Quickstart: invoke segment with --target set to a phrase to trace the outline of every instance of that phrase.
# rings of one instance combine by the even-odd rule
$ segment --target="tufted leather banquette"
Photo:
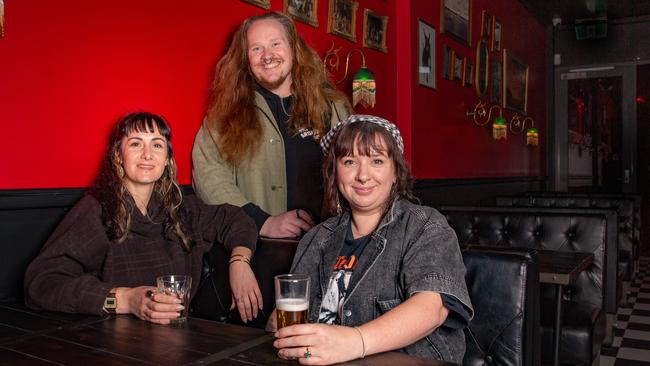
[[[582,198],[605,199],[612,199],[616,200],[621,199],[631,199],[634,203],[634,208],[632,224],[633,226],[633,236],[639,244],[642,242],[641,233],[641,218],[642,196],[638,194],[632,194],[628,193],[622,194],[609,194],[587,193],[559,192],[529,192],[522,194],[525,196],[533,195],[543,197],[567,197]]]
[[[541,358],[539,323],[539,283],[537,263],[537,252],[533,249],[486,247],[476,246],[463,249],[463,259],[467,270],[466,281],[475,313],[469,328],[465,328],[466,342],[466,351],[463,364],[469,366],[492,365],[539,365]]]
[[[632,280],[637,267],[639,252],[639,245],[636,234],[639,230],[636,227],[636,216],[635,201],[632,197],[616,196],[607,197],[601,196],[592,197],[584,196],[554,195],[540,194],[527,194],[524,196],[506,196],[496,197],[496,205],[502,206],[558,207],[581,208],[594,208],[611,209],[616,211],[618,215],[618,226],[619,270],[621,273],[623,281],[628,282]]]
[[[563,322],[563,331],[560,358],[561,363],[589,365],[597,358],[607,329],[611,329],[617,306],[617,283],[616,279],[617,257],[616,214],[610,210],[546,208],[535,208],[452,206],[438,208],[447,218],[450,225],[456,232],[461,245],[483,245],[532,248],[593,253],[594,261],[592,266],[580,274],[573,285],[565,287],[564,298],[566,311]],[[542,306],[541,323],[543,356],[550,358],[552,330],[554,292],[551,287],[541,284]]]

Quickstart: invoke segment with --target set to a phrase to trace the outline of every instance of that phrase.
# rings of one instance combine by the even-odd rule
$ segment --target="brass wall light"
[[[527,117],[523,118],[518,114],[515,113],[511,119],[510,124],[510,131],[514,134],[519,134],[526,131],[526,141],[527,145],[537,146],[539,142],[539,134],[538,130],[534,127],[534,121],[531,117]],[[526,129],[527,122],[529,122],[529,127]]]
[[[374,74],[370,69],[366,67],[365,56],[361,49],[354,48],[349,50],[346,56],[345,69],[344,77],[334,83],[339,84],[347,78],[349,69],[349,62],[351,55],[355,52],[359,53],[362,58],[362,67],[354,73],[352,84],[352,92],[353,106],[359,103],[366,108],[374,107],[376,102],[376,83]],[[326,53],[324,59],[324,69],[331,71],[338,70],[340,60],[338,53],[341,48],[335,48],[334,42],[331,47]]]
[[[534,120],[530,117],[524,117],[516,113],[512,117],[508,122],[503,116],[503,110],[501,106],[497,105],[492,105],[488,107],[485,102],[479,100],[472,110],[467,111],[466,116],[472,120],[474,124],[480,127],[486,125],[492,121],[492,135],[494,140],[507,139],[508,131],[513,134],[520,134],[526,131],[526,141],[527,145],[537,146],[539,142],[539,132],[534,125]],[[493,110],[499,113],[493,117]],[[527,124],[528,128],[526,129]]]

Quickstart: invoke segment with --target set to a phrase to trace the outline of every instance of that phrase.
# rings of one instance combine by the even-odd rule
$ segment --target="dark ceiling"
[[[559,15],[562,20],[562,24],[573,24],[576,19],[595,18],[593,17],[607,16],[608,21],[641,18],[646,18],[650,17],[650,0],[520,0],[522,4],[532,12],[543,24],[547,25],[552,24],[552,19],[555,15]]]

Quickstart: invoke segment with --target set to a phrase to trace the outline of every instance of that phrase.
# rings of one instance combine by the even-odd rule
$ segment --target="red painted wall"
[[[193,139],[205,111],[205,101],[214,66],[228,45],[233,31],[244,18],[265,11],[240,0],[194,0],[182,3],[170,0],[19,0],[6,0],[5,5],[5,37],[0,40],[0,125],[4,134],[0,138],[0,189],[83,187],[91,184],[104,148],[104,141],[110,127],[120,115],[133,110],[148,110],[166,115],[172,125],[180,182],[190,183],[190,153]],[[397,1],[359,0],[355,43],[327,33],[328,0],[319,0],[318,5],[318,28],[296,21],[299,32],[323,56],[334,41],[339,50],[341,66],[334,74],[336,81],[342,77],[347,52],[352,48],[362,48],[363,9],[369,8],[388,17],[388,54],[365,48],[366,62],[377,76],[377,107],[367,110],[358,107],[356,112],[376,114],[397,122],[404,135],[407,158],[411,161],[415,177],[420,179],[544,175],[545,111],[544,30],[516,0],[472,0],[472,48],[461,46],[440,33],[440,0],[401,0]],[[504,142],[492,142],[487,129],[476,127],[465,118],[465,111],[478,101],[473,90],[441,78],[442,45],[446,43],[473,60],[483,9],[498,17],[503,27],[502,44],[530,67],[528,112],[536,121],[542,137],[540,148],[525,147],[522,135]],[[420,17],[436,28],[437,90],[420,87],[417,80],[417,21]],[[353,54],[350,63],[351,74],[361,65],[359,54]],[[282,10],[284,0],[271,0],[273,10]],[[339,85],[342,90],[350,91],[350,79]]]
[[[133,110],[148,110],[165,115],[172,124],[174,149],[179,166],[179,180],[185,184],[190,182],[190,155],[193,139],[205,111],[207,89],[212,77],[214,66],[225,50],[233,32],[244,18],[265,10],[238,0],[195,0],[184,2],[173,0],[6,0],[5,5],[5,37],[0,40],[0,125],[4,134],[0,137],[0,189],[83,187],[92,184],[110,127],[120,115]],[[361,1],[357,12],[356,43],[327,33],[328,0],[320,0],[318,4],[318,29],[297,21],[298,31],[322,56],[333,42],[341,48],[342,68],[345,54],[351,47],[361,47],[364,7],[389,16],[388,48],[393,49],[395,3],[373,0]],[[385,53],[364,48],[368,65],[375,71],[379,87],[378,104],[371,112],[391,119],[395,118],[395,52]],[[362,63],[358,55],[351,59],[352,72]],[[272,10],[282,10],[283,0],[272,0]],[[347,81],[340,88],[350,88]]]
[[[531,16],[518,0],[504,0],[500,1],[478,0],[471,1],[471,47],[461,44],[441,33],[441,1],[413,0],[411,4],[411,27],[413,46],[411,50],[412,84],[412,166],[415,176],[420,179],[519,176],[536,176],[545,175],[545,146],[546,136],[545,93],[545,28]],[[476,56],[475,48],[481,32],[481,21],[483,9],[500,20],[502,27],[502,46],[523,62],[529,65],[528,104],[528,113],[535,121],[541,137],[539,147],[526,146],[524,135],[509,135],[507,140],[494,141],[491,137],[491,130],[487,127],[477,127],[466,116],[467,111],[473,109],[479,99],[473,87],[464,87],[457,81],[450,81],[442,78],[443,56],[443,45],[446,44],[472,61],[476,70]],[[419,86],[417,75],[418,49],[416,45],[420,18],[436,29],[436,90]],[[502,60],[503,52],[490,52],[490,59],[496,56]],[[505,109],[504,116],[509,120],[513,113]]]

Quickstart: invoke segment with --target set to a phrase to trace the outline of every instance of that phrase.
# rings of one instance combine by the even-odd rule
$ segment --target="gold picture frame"
[[[3,38],[4,36],[4,0],[0,0],[0,38]]]
[[[386,37],[387,29],[388,16],[381,15],[369,9],[364,9],[363,36],[363,47],[375,49],[387,53]]]
[[[443,47],[443,63],[442,74],[443,78],[449,80],[453,80],[453,75],[454,65],[453,65],[455,57],[455,52],[449,45],[445,44]]]
[[[492,51],[496,51],[497,52],[501,50],[501,38],[502,30],[500,21],[495,17],[493,15],[492,19],[492,23],[491,46]]]
[[[318,27],[319,23],[318,22],[317,12],[318,8],[318,0],[304,0],[300,2],[296,0],[284,0],[284,13],[292,18],[310,25],[314,27]]]
[[[518,112],[525,115],[527,112],[527,90],[529,74],[529,66],[514,56],[504,48],[503,73],[504,95],[503,102],[503,106],[508,109]]]
[[[358,7],[358,2],[350,0],[330,0],[328,15],[328,32],[346,39],[352,42],[356,42],[356,15]]]
[[[463,73],[463,78],[462,85],[466,87],[470,87],[473,85],[473,81],[472,77],[473,73],[473,66],[472,62],[470,58],[465,58],[465,65]]]
[[[463,82],[463,75],[465,64],[465,57],[463,57],[463,55],[459,53],[455,53],[454,55],[454,59],[453,66],[454,64],[453,73],[453,80],[456,81]]]
[[[490,34],[492,29],[491,23],[492,19],[492,16],[485,10],[482,11],[481,30],[481,36],[482,38],[486,38],[491,35]]]
[[[263,9],[268,10],[271,8],[271,4],[270,0],[242,0],[240,1],[245,2],[259,7]]]
[[[472,5],[470,0],[441,0],[441,33],[445,34],[451,38],[468,47],[471,47],[471,23]]]

